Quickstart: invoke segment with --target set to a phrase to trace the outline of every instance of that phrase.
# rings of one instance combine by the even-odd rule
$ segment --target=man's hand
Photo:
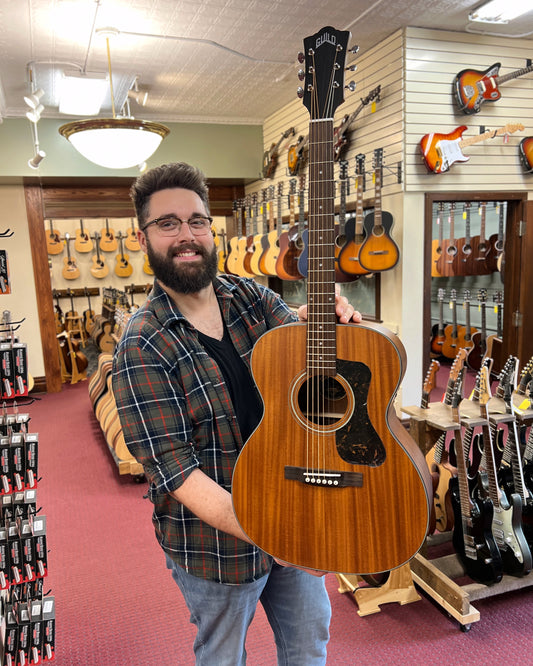
[[[336,314],[340,323],[347,323],[351,321],[358,323],[362,321],[362,316],[360,312],[356,310],[348,301],[346,297],[340,295],[340,288],[337,284],[335,288],[336,294],[335,303],[336,301]],[[303,305],[298,308],[297,313],[300,321],[307,321],[307,305]]]

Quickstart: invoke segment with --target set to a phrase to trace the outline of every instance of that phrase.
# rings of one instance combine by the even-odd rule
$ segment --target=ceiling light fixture
[[[40,100],[44,95],[44,91],[41,87],[27,96],[25,96],[24,99],[25,103],[32,109],[36,109],[40,104]]]
[[[44,111],[44,107],[41,103],[38,106],[31,110],[27,112],[26,113],[26,117],[33,123],[37,123],[40,119],[42,111]]]
[[[139,120],[132,117],[117,117],[115,111],[109,41],[110,36],[118,35],[118,30],[111,28],[97,30],[97,33],[105,35],[106,39],[112,109],[112,118],[97,118],[74,121],[61,126],[58,131],[63,136],[72,144],[79,153],[92,162],[100,166],[113,169],[121,169],[133,167],[143,163],[152,155],[169,132],[169,128],[162,124],[149,121]]]
[[[531,4],[530,0],[492,0],[473,10],[469,15],[469,21],[504,24],[531,10]]]
[[[71,115],[92,116],[97,115],[100,111],[104,98],[108,88],[107,78],[107,74],[78,72],[74,71],[64,71],[60,81],[60,91],[59,112],[65,114]]]

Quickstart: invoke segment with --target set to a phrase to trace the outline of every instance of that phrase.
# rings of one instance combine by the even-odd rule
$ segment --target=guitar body
[[[266,275],[275,276],[277,275],[276,269],[278,256],[279,256],[278,235],[277,230],[271,230],[267,236],[267,242],[268,246],[261,256],[260,265],[261,272]]]
[[[522,139],[519,145],[519,151],[521,160],[524,170],[528,173],[533,173],[533,137],[527,137]]]
[[[76,237],[74,242],[74,246],[76,251],[81,253],[85,253],[90,252],[93,248],[93,242],[91,238],[84,230],[80,229],[76,229]]]
[[[434,173],[442,173],[448,170],[455,161],[461,161],[466,162],[470,158],[463,155],[458,144],[467,126],[460,126],[450,133],[446,134],[438,133],[432,133],[424,135],[420,142],[420,146],[423,159],[428,170]]]
[[[90,269],[91,274],[96,278],[101,279],[106,277],[109,272],[109,268],[106,263],[105,260],[97,255],[93,255],[91,259],[93,264]]]
[[[46,236],[47,250],[48,254],[53,255],[59,254],[63,252],[64,247],[64,243],[61,239],[59,231],[53,227],[51,222],[50,224],[50,229],[47,231]]]
[[[292,228],[281,234],[278,241],[279,251],[278,257],[276,263],[276,273],[280,279],[291,281],[300,280],[302,276],[298,269],[298,259],[300,252],[296,244],[296,239],[298,236],[297,226],[293,226]]]
[[[450,490],[449,486],[451,478],[458,472],[447,460],[440,463],[435,462],[434,457],[434,446],[426,455],[426,460],[433,479],[437,480],[434,489],[433,499],[434,503],[435,524],[435,528],[441,532],[445,532],[451,530],[454,524],[454,517]]]
[[[346,241],[339,254],[338,263],[341,270],[348,275],[355,276],[367,275],[371,272],[361,265],[359,258],[361,248],[365,240],[364,232],[359,234],[356,231],[356,221],[353,217],[346,221],[345,232]]]
[[[117,250],[118,246],[118,242],[113,229],[106,225],[101,231],[99,243],[100,250],[107,252],[113,252]]]
[[[453,88],[454,98],[460,111],[466,115],[470,115],[479,112],[482,104],[486,101],[497,101],[502,96],[498,89],[497,79],[501,63],[496,63],[483,71],[468,69],[463,70],[456,75],[452,84]]]
[[[263,275],[260,266],[260,260],[264,250],[263,242],[264,236],[263,234],[256,234],[253,239],[252,248],[253,251],[249,262],[250,268],[250,272],[257,276]]]
[[[287,562],[312,569],[361,574],[387,571],[406,563],[423,544],[428,526],[431,480],[422,453],[400,424],[393,407],[393,400],[404,372],[405,352],[400,342],[392,333],[377,325],[336,325],[337,374],[326,390],[328,403],[324,413],[325,423],[307,418],[304,395],[312,382],[305,373],[307,324],[291,324],[273,329],[260,338],[254,348],[251,361],[254,378],[266,404],[275,407],[266,411],[261,422],[241,451],[234,470],[232,496],[236,514],[244,530],[259,547]],[[304,482],[302,476],[317,464],[323,469],[346,476],[346,487],[335,487],[335,481]],[[323,443],[319,460],[309,459],[309,442],[319,435]],[[279,400],[280,394],[290,399]]]
[[[434,239],[432,242],[431,270],[431,277],[441,277],[442,274],[439,270],[438,265],[439,259],[442,253],[442,243],[438,239]]]
[[[226,261],[226,271],[234,275],[238,275],[237,271],[238,269],[237,263],[239,256],[239,252],[238,243],[239,239],[237,236],[233,236],[229,241],[228,245],[229,245],[228,255]]]
[[[133,267],[129,261],[129,255],[124,253],[120,253],[116,255],[116,263],[114,271],[117,276],[122,277],[128,277],[132,275],[133,271]]]
[[[374,213],[372,212],[365,217],[364,222],[365,239],[363,242],[358,255],[361,266],[369,272],[378,272],[392,269],[399,262],[399,248],[389,234],[393,224],[392,215],[386,211],[381,211],[381,217],[382,221],[380,226],[374,223]]]
[[[62,275],[65,279],[70,280],[76,279],[80,277],[80,271],[77,265],[76,261],[69,256],[63,258],[64,265],[62,271]]]
[[[472,500],[473,504],[467,533],[465,535],[462,519],[458,477],[450,479],[450,488],[454,518],[454,524],[452,540],[455,550],[462,562],[467,573],[474,581],[488,585],[499,582],[503,575],[503,566],[499,550],[492,535],[491,529],[493,514],[493,506],[490,500]],[[471,547],[467,552],[465,545],[465,538]]]

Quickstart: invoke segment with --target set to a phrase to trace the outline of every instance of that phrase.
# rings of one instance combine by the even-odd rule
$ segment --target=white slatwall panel
[[[416,192],[462,190],[490,191],[499,190],[527,190],[532,188],[532,177],[525,172],[520,162],[518,146],[523,137],[533,135],[533,72],[510,80],[500,85],[501,99],[495,102],[485,102],[478,114],[468,115],[460,113],[453,102],[452,82],[456,74],[465,69],[484,70],[497,62],[501,62],[500,76],[526,67],[526,58],[531,55],[531,41],[475,35],[467,36],[459,33],[408,28],[406,32],[405,87],[405,126],[406,190]],[[507,144],[502,136],[466,147],[463,153],[470,157],[469,162],[453,164],[448,172],[441,174],[430,174],[421,160],[419,142],[426,133],[434,132],[446,134],[463,125],[468,126],[462,138],[474,137],[480,133],[480,128],[497,129],[509,123],[522,123],[526,129],[509,136]]]

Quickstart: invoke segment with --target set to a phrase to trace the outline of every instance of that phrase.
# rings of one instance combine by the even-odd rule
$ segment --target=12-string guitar
[[[342,101],[344,63],[349,32],[326,27],[304,40],[306,68],[304,102],[310,113],[309,176],[308,321],[274,328],[258,339],[251,356],[252,373],[266,405],[261,422],[240,453],[234,472],[232,494],[237,519],[252,541],[267,552],[288,563],[315,570],[367,574],[390,570],[407,562],[417,552],[425,538],[429,519],[430,475],[422,453],[401,425],[392,404],[405,368],[405,352],[398,338],[379,325],[341,325],[336,322],[335,308],[333,116],[336,106]]]

